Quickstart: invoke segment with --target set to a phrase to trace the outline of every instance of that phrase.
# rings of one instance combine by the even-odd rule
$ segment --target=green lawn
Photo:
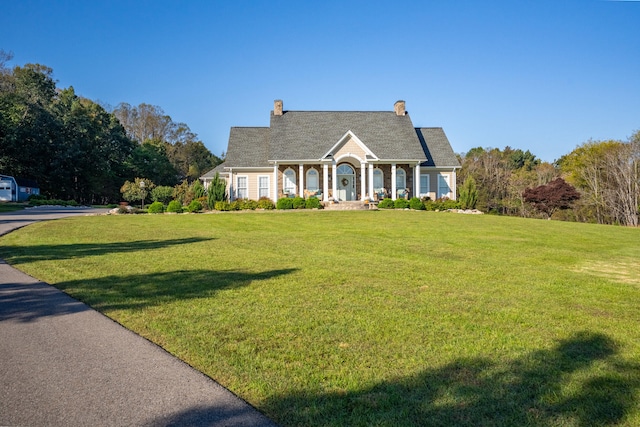
[[[408,211],[372,211],[350,212],[300,211],[198,215],[152,215],[84,217],[36,224],[0,238],[0,257],[30,274],[56,286],[158,344],[232,390],[284,426],[532,425],[543,426],[640,425],[640,229],[503,217]]]

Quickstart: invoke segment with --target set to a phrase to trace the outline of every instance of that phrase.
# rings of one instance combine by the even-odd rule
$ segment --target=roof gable
[[[337,143],[322,156],[322,159],[327,159],[333,157],[337,157],[346,152],[349,154],[353,154],[362,158],[362,160],[367,159],[371,159],[378,160],[377,156],[350,130],[348,130]]]

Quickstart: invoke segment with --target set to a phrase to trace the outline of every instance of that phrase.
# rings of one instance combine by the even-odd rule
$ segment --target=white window
[[[284,171],[283,176],[284,176],[283,183],[283,189],[284,193],[295,194],[296,186],[296,175],[293,169],[288,168]]]
[[[381,169],[377,168],[373,170],[373,186],[375,190],[376,191],[381,190],[384,186],[384,177],[383,173]]]
[[[396,190],[405,190],[406,188],[406,174],[404,170],[402,169],[397,169],[396,172]]]
[[[247,199],[248,197],[248,177],[246,176],[237,176],[237,184],[236,188],[237,194],[237,199]]]
[[[315,169],[309,169],[306,174],[306,182],[307,190],[311,191],[315,191],[319,190],[319,174],[317,170]]]
[[[265,175],[266,176],[259,176],[258,179],[258,197],[261,198],[265,197],[269,198],[269,176]]]
[[[428,174],[421,174],[420,177],[420,197],[426,197],[430,191],[430,175]]]
[[[437,198],[441,198],[450,197],[451,189],[449,183],[449,175],[439,174],[438,175],[438,191]]]

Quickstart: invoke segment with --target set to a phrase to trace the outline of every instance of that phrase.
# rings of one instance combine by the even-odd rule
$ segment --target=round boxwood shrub
[[[276,207],[272,200],[268,198],[264,197],[258,200],[258,204],[257,208],[259,209],[272,210]]]
[[[296,209],[304,209],[306,205],[304,198],[298,196],[294,198],[293,199],[293,208]]]
[[[408,200],[404,199],[396,199],[394,203],[394,207],[397,209],[405,209],[410,207],[410,204]]]
[[[254,200],[245,199],[241,204],[241,209],[244,210],[253,210],[257,209],[258,205],[258,202]]]
[[[306,201],[306,209],[322,209],[322,205],[317,197],[309,197]]]
[[[172,200],[168,205],[166,210],[167,212],[176,213],[181,213],[184,211],[180,202],[176,200]]]
[[[278,199],[276,207],[280,210],[289,209],[293,209],[293,199],[285,197],[283,198]]]
[[[457,200],[445,199],[442,204],[443,210],[455,209],[459,209],[460,208],[460,204]]]
[[[410,208],[414,210],[424,210],[426,209],[423,202],[417,197],[412,197],[409,201]]]
[[[153,214],[159,214],[164,213],[164,206],[162,202],[157,201],[155,202],[154,202],[148,206],[148,213]]]
[[[202,211],[203,207],[202,203],[198,200],[192,200],[188,206],[187,208],[188,212],[195,213],[193,212],[198,212]]]
[[[214,205],[214,209],[220,211],[229,211],[230,209],[230,205],[228,202],[224,201],[216,201]]]
[[[384,198],[386,199],[381,200],[378,205],[379,208],[388,209],[392,209],[395,207],[394,202],[393,200],[389,198]]]

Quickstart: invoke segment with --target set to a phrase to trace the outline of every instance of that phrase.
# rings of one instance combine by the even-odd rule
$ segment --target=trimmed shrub
[[[416,197],[414,197],[409,200],[409,202],[410,208],[414,210],[424,210],[426,209],[423,202],[418,198]]]
[[[433,211],[439,211],[453,209],[459,209],[460,205],[458,201],[445,198],[443,199],[438,199],[434,201],[428,200],[424,203],[426,210]]]
[[[193,213],[202,211],[203,207],[202,203],[200,201],[196,200],[192,200],[190,204],[188,205],[187,210],[188,212]]]
[[[276,207],[272,200],[268,198],[264,197],[258,200],[258,204],[257,208],[262,209],[268,210],[272,210]]]
[[[181,213],[184,211],[180,202],[176,200],[172,200],[168,205],[166,210],[167,212],[176,213]]]
[[[257,201],[246,199],[248,200],[244,200],[241,204],[241,209],[246,210],[254,210],[258,207],[258,203]]]
[[[394,207],[397,209],[405,209],[410,207],[410,205],[409,201],[405,199],[399,198],[400,199],[396,199],[394,203]]]
[[[164,213],[164,204],[158,201],[157,201],[152,203],[152,204],[148,206],[148,213],[153,214],[159,214]]]
[[[293,198],[293,208],[296,209],[304,209],[306,205],[304,198],[298,196],[298,197]]]
[[[309,197],[306,201],[306,206],[305,204],[306,209],[322,209],[322,205],[317,197]]]
[[[282,210],[289,209],[293,209],[293,199],[285,197],[278,199],[278,200],[276,205],[277,209]]]
[[[389,198],[385,198],[379,202],[378,207],[384,209],[392,209],[395,207],[394,202],[393,200]]]
[[[460,209],[460,204],[458,201],[449,199],[444,199],[442,203],[442,208],[443,210],[454,209]]]
[[[434,211],[438,209],[439,209],[436,202],[432,200],[429,199],[429,200],[424,201],[424,205],[426,210],[429,211]]]
[[[47,198],[48,197],[42,194],[31,194],[27,199],[27,201],[40,200],[46,200]]]
[[[242,207],[245,202],[241,199],[237,200],[235,200],[229,203],[229,210],[233,211],[237,211],[242,210]]]
[[[229,211],[230,209],[230,205],[228,202],[224,201],[216,201],[214,207],[215,210],[222,211]]]

